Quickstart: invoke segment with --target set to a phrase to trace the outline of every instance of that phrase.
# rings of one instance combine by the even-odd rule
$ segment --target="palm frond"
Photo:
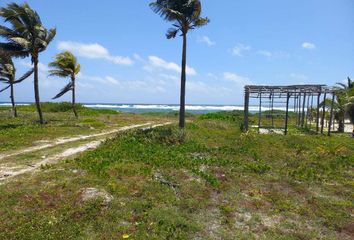
[[[166,20],[169,21],[182,20],[180,19],[184,16],[183,15],[182,13],[178,11],[167,7],[167,5],[162,4],[158,1],[156,2],[150,3],[150,6],[152,10]]]
[[[204,26],[211,21],[207,18],[201,18],[202,6],[200,0],[156,0],[149,5],[153,11],[162,17],[166,21],[174,22],[173,26],[182,31],[182,35],[187,33],[191,29]],[[177,33],[175,30],[169,29],[166,35],[168,39],[175,37]]]
[[[166,34],[167,39],[175,38],[179,30],[179,29],[174,28],[170,28],[170,30],[169,28]]]
[[[9,88],[10,88],[11,85],[8,85],[8,86],[0,90],[0,93],[3,92]]]
[[[22,37],[11,37],[9,40],[14,43],[17,44],[23,48],[28,49],[28,47],[29,47],[31,43],[26,39]]]
[[[48,44],[53,40],[56,35],[57,30],[55,29],[57,28],[52,28],[54,29],[51,29],[47,32],[46,41]]]
[[[78,74],[81,69],[81,67],[77,62],[77,60],[75,56],[70,52],[66,51],[55,56],[54,61],[50,62],[49,65],[53,69],[48,72],[50,72],[50,76],[67,77],[72,76]]]
[[[335,84],[339,86],[343,89],[347,89],[347,85],[346,85],[343,83],[337,83]]]
[[[207,18],[198,18],[192,26],[193,27],[198,27],[198,28],[206,25],[211,21]]]
[[[30,53],[20,45],[19,44],[8,42],[10,43],[0,43],[0,49],[5,52],[9,55],[13,56],[14,57],[18,57],[23,58],[28,57]]]
[[[54,77],[66,78],[66,77],[70,76],[70,73],[67,72],[62,70],[49,70],[49,74],[50,72],[49,76]]]
[[[34,69],[31,69],[18,79],[14,81],[15,84],[19,83],[23,81],[29,77],[34,73]]]
[[[73,84],[74,83],[70,82],[53,98],[53,100],[59,98],[65,94],[66,93],[73,89]]]
[[[44,51],[55,36],[56,30],[54,29],[47,30],[43,25],[38,13],[32,9],[30,7],[27,3],[21,5],[14,3],[9,3],[6,7],[0,8],[0,15],[5,21],[9,23],[10,27],[9,28],[5,27],[0,27],[0,36],[4,37],[8,42],[5,50],[10,51],[13,56],[17,57],[26,57],[31,54],[36,55],[40,52]],[[6,48],[13,48],[9,49]]]

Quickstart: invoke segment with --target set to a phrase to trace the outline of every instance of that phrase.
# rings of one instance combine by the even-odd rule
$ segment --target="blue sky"
[[[212,20],[209,25],[188,34],[188,55],[187,104],[243,104],[243,85],[248,84],[279,84],[321,83],[332,85],[337,82],[344,81],[347,76],[354,76],[354,0],[348,0],[219,0],[202,0],[203,14]],[[28,2],[40,15],[46,28],[57,27],[57,36],[40,58],[41,68],[40,77],[41,101],[48,101],[66,84],[66,79],[47,78],[47,65],[56,53],[66,50],[70,50],[77,55],[82,67],[78,80],[78,102],[121,103],[179,103],[179,73],[181,58],[181,37],[168,41],[164,35],[170,25],[149,9],[150,0],[132,0],[128,1],[106,0],[101,1],[67,0],[54,1],[30,0]],[[33,93],[32,78],[16,87],[17,101],[34,101]],[[16,60],[18,74],[28,70],[30,63],[30,59]],[[8,92],[0,94],[0,101],[8,101]],[[11,1],[5,0],[0,3],[2,7]],[[70,100],[68,95],[60,100]],[[24,1],[14,1],[20,3]]]

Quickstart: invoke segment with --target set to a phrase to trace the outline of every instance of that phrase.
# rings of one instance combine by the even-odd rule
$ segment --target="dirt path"
[[[119,128],[111,131],[95,134],[89,135],[66,139],[59,139],[50,144],[27,148],[17,152],[1,156],[2,158],[24,154],[30,152],[42,150],[46,148],[53,147],[61,144],[73,142],[96,137],[102,137],[102,139],[97,140],[93,141],[71,148],[69,148],[58,154],[53,155],[40,160],[32,165],[18,166],[12,167],[0,166],[0,182],[10,179],[22,174],[32,172],[44,165],[57,162],[58,160],[66,158],[74,155],[88,150],[97,148],[100,144],[110,137],[112,134],[138,128],[154,128],[171,124],[171,121],[166,123],[153,125],[150,123],[135,125],[128,126]]]
[[[118,132],[125,131],[130,129],[148,126],[152,124],[153,123],[148,123],[142,124],[123,127],[109,131],[107,131],[100,133],[88,135],[82,135],[70,138],[59,138],[49,143],[36,146],[30,147],[6,154],[0,154],[0,160],[4,159],[5,158],[11,157],[28,153],[41,150],[52,147],[68,143],[87,139],[96,137],[100,137],[113,134]]]

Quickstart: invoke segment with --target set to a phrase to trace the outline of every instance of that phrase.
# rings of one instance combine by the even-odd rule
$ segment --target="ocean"
[[[175,112],[179,111],[179,105],[171,104],[114,104],[92,103],[84,103],[84,107],[99,109],[109,109],[118,111],[122,112],[133,113],[160,112]],[[216,112],[225,111],[230,111],[239,110],[243,111],[244,109],[243,105],[186,105],[186,111],[190,113],[199,114]],[[258,112],[259,108],[256,106],[250,106],[249,109],[250,112]],[[0,103],[0,106],[11,106],[11,103]],[[285,110],[284,108],[280,107],[275,107],[274,110]],[[16,105],[28,105],[31,103],[19,103]],[[262,107],[262,111],[270,110],[266,107]]]

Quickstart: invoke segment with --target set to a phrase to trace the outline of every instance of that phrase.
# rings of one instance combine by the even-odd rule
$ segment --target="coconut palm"
[[[335,87],[336,101],[335,105],[336,107],[335,116],[339,123],[339,127],[338,131],[340,132],[344,132],[344,125],[348,112],[348,104],[350,104],[350,92],[352,92],[354,88],[354,82],[348,77],[347,81],[347,85],[343,83],[337,83],[337,86]]]
[[[172,22],[173,27],[168,30],[166,35],[167,39],[175,38],[179,32],[183,38],[182,63],[181,76],[180,108],[179,124],[180,128],[184,128],[185,124],[185,98],[186,76],[186,69],[187,47],[187,33],[191,30],[196,28],[201,27],[209,23],[209,18],[201,18],[201,12],[202,8],[200,0],[157,0],[149,4],[154,12],[158,14],[162,17],[167,21]]]
[[[345,106],[346,107],[346,111],[347,115],[349,118],[353,126],[352,136],[354,139],[354,83],[348,76],[348,85],[346,89],[346,96],[347,102]]]
[[[24,74],[23,76],[16,80],[16,69],[12,60],[10,56],[4,54],[0,56],[0,81],[8,85],[4,89],[0,89],[0,93],[10,88],[10,97],[12,105],[12,109],[13,117],[17,117],[17,112],[15,103],[14,90],[14,85],[23,81],[29,77],[33,72],[33,69]]]
[[[7,43],[0,43],[0,49],[9,53],[15,57],[24,57],[31,56],[31,60],[34,67],[34,86],[35,100],[40,122],[42,125],[44,121],[40,103],[38,71],[39,54],[45,50],[56,35],[56,30],[55,28],[48,30],[44,27],[37,12],[30,8],[30,6],[26,3],[19,5],[15,3],[7,4],[7,7],[0,8],[0,17],[4,18],[4,20],[10,24],[10,28],[4,26],[0,26],[0,36],[8,41]]]
[[[330,109],[333,104],[334,118],[338,123],[338,132],[344,132],[345,119],[347,118],[349,113],[348,110],[351,100],[351,94],[354,90],[354,83],[348,76],[348,80],[347,84],[341,83],[337,83],[335,87],[334,86],[335,100],[332,104],[332,99],[327,99],[320,104],[321,108],[324,104],[328,110],[329,109]]]
[[[48,72],[50,72],[50,76],[63,77],[63,78],[70,77],[71,81],[52,99],[56,99],[62,96],[66,93],[70,91],[72,91],[72,106],[76,119],[78,116],[75,105],[75,84],[76,76],[80,71],[81,68],[77,61],[76,57],[70,52],[66,51],[55,56],[55,60],[53,62],[49,63],[49,66],[53,68],[53,69]]]

